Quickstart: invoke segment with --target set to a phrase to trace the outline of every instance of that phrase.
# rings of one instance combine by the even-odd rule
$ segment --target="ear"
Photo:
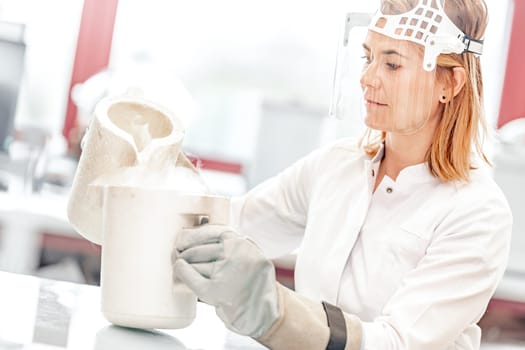
[[[453,93],[454,97],[457,96],[464,86],[467,78],[466,70],[462,67],[454,67],[453,70]]]

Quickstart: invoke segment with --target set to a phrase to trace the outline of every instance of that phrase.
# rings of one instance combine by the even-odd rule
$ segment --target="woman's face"
[[[443,94],[443,85],[437,82],[435,70],[428,72],[422,68],[423,50],[416,44],[403,40],[397,40],[375,32],[369,31],[363,46],[365,62],[360,81],[364,96],[366,108],[365,122],[368,127],[378,130],[404,134],[413,134],[423,128],[430,118],[439,117],[441,111],[439,99]]]

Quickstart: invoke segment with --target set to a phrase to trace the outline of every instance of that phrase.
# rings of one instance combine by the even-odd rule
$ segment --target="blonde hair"
[[[445,82],[450,88],[450,96],[453,96],[453,68],[460,67],[465,69],[467,76],[465,84],[459,93],[444,105],[442,116],[437,128],[431,145],[427,153],[426,160],[432,174],[444,182],[456,180],[469,181],[469,173],[472,168],[471,159],[471,152],[473,147],[480,157],[489,163],[482,149],[483,139],[487,132],[487,126],[483,106],[483,86],[480,59],[470,52],[462,54],[443,54],[438,57],[436,71],[438,80]],[[487,23],[487,8],[484,0],[446,0],[444,8],[446,13],[456,26],[469,36],[475,39],[482,39]],[[374,156],[378,151],[381,144],[386,137],[386,132],[375,134],[369,129],[359,142],[361,146],[369,156]],[[418,0],[382,0],[382,12],[388,14],[396,14],[408,11],[417,4]]]

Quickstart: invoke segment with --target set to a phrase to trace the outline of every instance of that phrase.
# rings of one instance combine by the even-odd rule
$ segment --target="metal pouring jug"
[[[101,275],[101,305],[104,316],[111,322],[117,325],[140,328],[181,328],[190,324],[195,317],[197,298],[184,284],[173,280],[171,269],[171,255],[176,235],[183,227],[198,225],[205,216],[210,223],[229,224],[229,200],[223,197],[212,196],[203,184],[198,172],[180,150],[184,132],[181,123],[169,110],[139,96],[124,95],[103,100],[96,106],[91,124],[84,139],[83,150],[75,176],[68,204],[68,216],[75,229],[87,239],[102,246]],[[179,178],[190,182],[179,183]]]
[[[178,191],[107,186],[104,193],[102,264],[101,278],[102,310],[105,317],[114,324],[139,328],[181,328],[190,325],[196,316],[196,296],[180,281],[173,281],[170,259],[176,235],[182,228],[199,225],[203,217],[210,223],[227,224],[229,216],[229,202],[227,198],[204,195],[182,194]]]

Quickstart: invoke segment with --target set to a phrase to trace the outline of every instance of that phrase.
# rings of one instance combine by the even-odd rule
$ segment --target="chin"
[[[378,123],[372,118],[370,118],[367,116],[364,121],[367,127],[376,131],[383,132],[389,132],[390,130],[387,125],[384,125],[384,123]]]

